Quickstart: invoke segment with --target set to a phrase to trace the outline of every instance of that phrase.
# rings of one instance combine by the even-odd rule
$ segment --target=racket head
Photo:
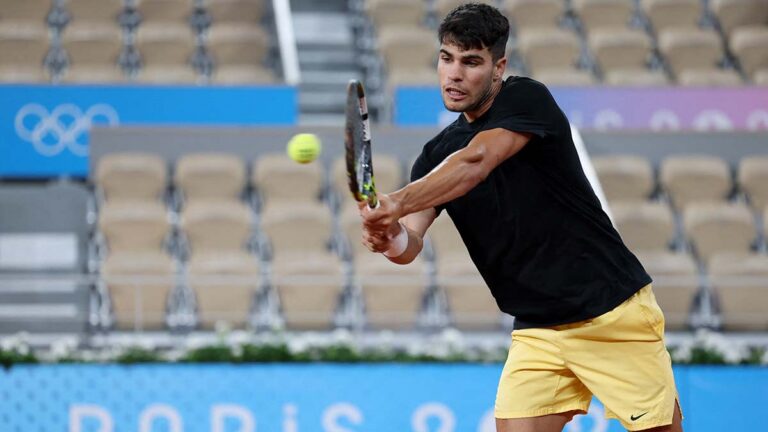
[[[371,144],[370,125],[364,88],[361,82],[357,80],[350,80],[347,87],[347,98],[345,110],[345,156],[349,188],[355,200],[359,202],[367,202],[370,208],[375,208],[378,204],[375,187],[371,154]]]

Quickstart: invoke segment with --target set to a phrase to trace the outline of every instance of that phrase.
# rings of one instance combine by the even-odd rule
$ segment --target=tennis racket
[[[359,202],[367,202],[370,208],[375,208],[378,204],[374,182],[371,152],[371,144],[370,125],[363,84],[356,80],[350,80],[347,87],[345,139],[346,164],[349,188],[355,200]]]

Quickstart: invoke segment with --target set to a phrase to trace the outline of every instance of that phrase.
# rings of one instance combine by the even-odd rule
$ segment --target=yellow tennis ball
[[[295,161],[303,164],[312,162],[319,156],[321,149],[321,142],[316,135],[309,133],[300,133],[291,138],[287,145],[287,152],[290,158]]]

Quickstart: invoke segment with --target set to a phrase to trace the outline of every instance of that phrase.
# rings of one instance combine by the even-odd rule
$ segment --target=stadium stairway
[[[306,125],[342,125],[345,97],[345,86],[349,79],[360,78],[362,74],[356,57],[346,0],[327,0],[322,2],[307,0],[291,2],[302,82],[299,89],[300,123]]]

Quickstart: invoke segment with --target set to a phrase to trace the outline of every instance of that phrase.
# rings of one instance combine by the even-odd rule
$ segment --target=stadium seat
[[[259,286],[259,277],[258,258],[242,250],[233,250],[214,250],[193,254],[188,263],[188,278],[190,287],[194,290],[198,307],[200,322],[203,328],[214,328],[217,323],[223,322],[235,327],[244,328],[256,293]]]
[[[73,24],[83,24],[83,21],[88,22],[101,21],[115,23],[124,6],[122,0],[66,0],[66,9],[72,16]]]
[[[369,253],[368,249],[361,243],[362,224],[358,208],[355,202],[351,200],[347,200],[344,205],[340,208],[339,215],[339,222],[341,230],[349,243],[351,253],[353,257],[363,256]]]
[[[768,8],[763,0],[710,0],[710,7],[717,19],[722,30],[726,35],[730,35],[733,29],[743,26],[756,25],[765,25],[768,21]]]
[[[192,10],[194,0],[138,0],[138,10],[142,19],[142,26],[149,22],[157,24],[169,24],[182,23],[186,24]]]
[[[275,203],[267,207],[261,216],[260,222],[262,230],[270,240],[273,259],[280,260],[282,255],[302,253],[306,254],[327,255],[331,253],[329,247],[332,231],[332,221],[329,209],[320,203],[303,201]]]
[[[607,72],[604,77],[604,83],[608,85],[619,86],[637,87],[646,86],[662,86],[669,85],[669,80],[664,71],[660,70],[638,69],[615,69]]]
[[[387,84],[390,89],[400,86],[435,86],[439,85],[439,78],[434,66],[424,65],[425,66],[393,68],[387,71],[386,78]]]
[[[436,261],[439,269],[445,266],[440,264],[442,260],[453,261],[460,261],[466,257],[467,253],[467,249],[454,224],[447,214],[441,214],[432,224],[428,230],[429,235],[435,252]]]
[[[590,33],[596,30],[611,29],[624,29],[628,27],[632,17],[634,6],[632,0],[575,0],[572,2],[574,11],[582,22],[586,31]]]
[[[670,197],[677,210],[682,210],[687,204],[696,201],[720,201],[726,198],[731,190],[731,176],[728,164],[722,159],[713,156],[691,154],[670,156],[661,161],[660,172],[660,182]]]
[[[62,45],[67,53],[70,67],[84,68],[110,66],[115,69],[123,45],[122,38],[122,31],[116,23],[86,22],[76,22],[67,27],[62,36]]]
[[[731,69],[727,70],[723,69],[712,69],[700,70],[695,69],[691,70],[683,70],[678,76],[678,83],[683,86],[714,87],[732,87],[739,86],[743,84],[741,76],[735,71]]]
[[[740,162],[738,172],[738,182],[740,187],[747,196],[754,210],[761,210],[768,205],[768,156],[755,155],[744,157]]]
[[[136,326],[147,328],[158,328],[164,325],[166,299],[174,283],[173,278],[175,268],[172,258],[163,251],[164,243],[172,231],[164,209],[159,202],[140,203],[136,201],[124,202],[107,202],[101,210],[99,217],[99,228],[105,240],[109,252],[101,267],[101,273],[109,291],[112,305],[115,323],[118,328],[132,328]]]
[[[96,169],[95,182],[107,201],[120,200],[159,201],[167,187],[167,169],[165,161],[160,157],[154,154],[133,152],[135,153],[111,153],[103,156],[99,159]]]
[[[192,85],[198,82],[198,75],[191,66],[179,64],[180,65],[155,65],[142,67],[136,77],[136,81],[141,83],[162,85],[173,84],[181,84]]]
[[[595,78],[589,70],[582,69],[578,69],[574,67],[568,67],[562,68],[559,67],[555,68],[543,68],[536,71],[533,78],[549,86],[586,86],[596,84]]]
[[[611,204],[611,209],[616,226],[625,244],[633,251],[641,250],[646,251],[661,251],[668,250],[675,237],[675,226],[672,211],[664,202],[617,202]]]
[[[451,11],[460,5],[465,4],[470,2],[470,0],[436,0],[434,6],[435,11],[438,21],[440,21]],[[479,0],[474,2],[478,3],[482,3],[490,5],[495,6],[496,4],[495,0]]]
[[[211,79],[212,83],[220,85],[236,85],[259,84],[272,84],[276,82],[276,78],[273,71],[264,67],[256,65],[217,65],[214,70]]]
[[[208,45],[216,65],[262,65],[267,55],[269,47],[269,37],[260,26],[243,24],[230,24],[228,25],[213,25],[209,32]]]
[[[258,159],[254,161],[251,182],[252,186],[258,190],[267,207],[274,201],[317,202],[323,190],[324,180],[323,166],[319,163],[305,164],[298,164],[283,154],[264,154]]]
[[[377,153],[372,156],[375,162],[374,173],[376,189],[381,192],[386,193],[392,192],[400,188],[403,184],[403,170],[399,160],[395,157],[387,154],[379,154]],[[352,199],[348,184],[348,177],[346,169],[346,160],[342,157],[334,161],[332,170],[333,180],[333,184],[335,191],[342,202],[347,202]]]
[[[380,30],[378,38],[379,49],[389,73],[400,69],[409,70],[416,68],[431,68],[434,75],[437,75],[434,67],[438,49],[435,39],[435,35],[427,29],[414,27],[397,27],[391,26]]]
[[[74,65],[68,67],[62,81],[68,83],[116,83],[125,81],[126,78],[122,70],[116,65],[89,65]]]
[[[764,86],[768,86],[768,68],[764,68],[759,70],[755,72],[753,77],[753,81],[755,85]]]
[[[652,47],[651,40],[643,31],[627,29],[609,29],[607,30],[596,30],[589,33],[588,40],[589,46],[599,66],[604,73],[616,69],[644,69],[650,59]]]
[[[52,6],[52,0],[23,0],[7,1],[0,2],[0,21],[32,21],[41,24],[45,22],[46,17]]]
[[[36,66],[42,68],[44,59],[49,46],[48,39],[48,33],[43,21],[39,23],[17,22],[19,21],[9,22],[0,21],[0,65],[6,66],[10,65],[19,66]]]
[[[214,24],[221,24],[226,22],[257,23],[261,21],[265,2],[262,0],[204,0],[205,5],[212,18]]]
[[[530,71],[535,74],[539,68],[565,68],[575,66],[580,54],[580,42],[577,35],[569,31],[560,29],[530,29],[520,33],[518,38],[519,42],[518,48]]]
[[[700,0],[640,0],[640,6],[646,15],[654,30],[658,33],[670,29],[689,29],[698,27],[699,20],[702,15],[703,9]]]
[[[141,251],[137,252],[116,253],[109,256],[101,267],[101,274],[109,292],[115,327],[126,330],[137,329],[158,329],[164,327],[165,321],[167,299],[175,283],[174,276],[176,271],[174,263],[169,256],[160,252]]]
[[[0,82],[5,83],[41,83],[48,80],[48,77],[45,70],[39,65],[12,65],[0,64]]]
[[[559,24],[560,19],[565,12],[564,2],[560,0],[503,0],[501,10],[506,13],[519,36],[520,30],[527,30],[531,28],[556,28]]]
[[[730,49],[736,55],[743,70],[749,76],[753,76],[758,70],[768,68],[768,25],[741,27],[734,29],[730,40]],[[768,4],[764,6],[768,10]]]
[[[210,152],[212,153],[192,153],[184,155],[177,160],[174,181],[186,200],[191,201],[199,200],[212,201],[238,201],[245,187],[245,167],[241,158],[236,155]]]
[[[224,201],[215,202],[207,201],[190,201],[181,213],[180,226],[188,244],[190,256],[193,257],[198,254],[208,254],[220,252],[244,252],[252,236],[253,219],[249,208],[242,203],[233,201],[228,202]]]
[[[628,201],[632,200],[643,201],[647,199],[654,190],[654,173],[650,162],[646,157],[630,155],[595,156],[592,161],[604,193],[609,202],[618,201]]]
[[[756,238],[756,228],[754,224],[753,217],[747,206],[742,204],[738,204],[706,202],[688,204],[683,213],[683,223],[686,234],[699,256],[704,262],[708,262],[716,253],[726,252],[745,253],[749,252],[752,245]]]
[[[165,68],[172,65],[188,65],[194,48],[194,41],[191,28],[183,24],[171,23],[154,23],[152,24],[144,24],[139,27],[137,34],[137,46],[144,66],[161,66]]]
[[[659,48],[673,72],[678,75],[686,70],[697,69],[713,69],[717,67],[718,63],[723,57],[723,48],[719,35],[713,31],[697,29],[687,29],[673,28],[662,31],[659,35],[658,40]]]
[[[367,12],[377,31],[393,26],[397,27],[414,28],[420,27],[425,15],[426,11],[424,2],[408,0],[369,0],[365,3]]]
[[[381,254],[369,253],[358,257],[355,262],[355,270],[361,286],[367,324],[372,328],[381,329],[408,329],[414,327],[418,318],[425,292],[425,283],[423,262],[419,259],[407,265],[394,264]]]
[[[279,296],[282,313],[287,328],[302,330],[326,330],[333,327],[333,319],[343,287],[343,273],[340,261],[335,257],[326,253],[308,253],[295,252],[278,255],[272,264],[272,284],[276,289]]]
[[[768,256],[763,255],[739,253],[741,254],[718,254],[711,259],[709,267],[712,283],[718,296],[723,327],[727,330],[754,331],[764,331],[768,330],[768,275]]]
[[[645,269],[653,279],[653,292],[665,315],[665,322],[667,330],[685,330],[688,326],[688,321],[695,297],[699,290],[699,280],[696,263],[691,255],[664,251],[638,251],[637,256]]]

